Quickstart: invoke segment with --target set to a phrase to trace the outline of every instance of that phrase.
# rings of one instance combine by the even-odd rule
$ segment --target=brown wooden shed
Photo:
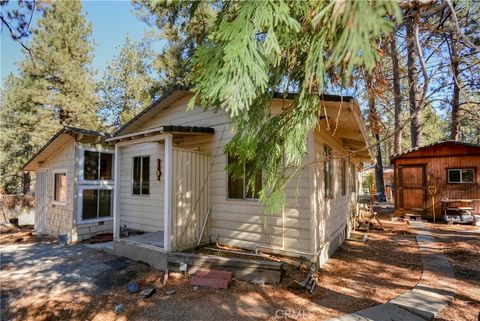
[[[395,185],[394,190],[395,212],[398,217],[408,213],[420,214],[425,218],[432,218],[432,197],[428,190],[428,186],[436,186],[437,192],[435,196],[435,212],[437,218],[443,217],[442,204],[441,199],[480,199],[480,145],[453,141],[442,141],[430,145],[409,150],[393,156],[390,160],[394,166],[394,179]],[[473,208],[472,213],[480,214],[480,201],[471,202]]]

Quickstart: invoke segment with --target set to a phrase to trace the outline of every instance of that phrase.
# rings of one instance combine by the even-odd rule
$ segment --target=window
[[[112,189],[84,189],[82,197],[82,220],[88,220],[109,217],[112,215]]]
[[[150,165],[150,157],[146,156],[133,157],[133,187],[132,191],[133,195],[149,195],[149,187]]]
[[[342,190],[342,194],[344,197],[347,193],[347,164],[346,159],[342,159],[341,164],[341,178]]]
[[[326,145],[324,145],[324,185],[325,197],[328,198],[333,198],[333,165],[332,152],[332,148]]]
[[[60,203],[66,203],[66,197],[67,181],[67,177],[65,172],[57,172],[59,173],[54,173],[54,201]]]
[[[112,180],[112,172],[113,154],[86,150],[84,153],[84,180]]]
[[[356,171],[355,164],[351,163],[350,166],[350,190],[352,193],[356,193],[356,186],[357,182]]]
[[[475,181],[475,170],[473,169],[448,169],[448,183],[474,183]]]
[[[238,164],[238,159],[232,156],[228,156],[228,164],[231,165],[236,163],[241,166],[243,174],[240,178],[233,175],[229,172],[228,175],[228,198],[233,199],[258,199],[259,195],[258,193],[262,188],[262,175],[261,171],[256,172],[254,167],[253,162],[248,162],[244,164]],[[254,176],[253,187],[248,185],[248,178]]]

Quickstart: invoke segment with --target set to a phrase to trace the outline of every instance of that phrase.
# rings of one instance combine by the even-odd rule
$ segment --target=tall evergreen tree
[[[107,67],[99,88],[99,92],[102,108],[100,112],[108,124],[118,127],[130,119],[136,114],[150,104],[152,100],[152,91],[156,82],[149,74],[149,51],[145,47],[134,42],[127,36],[124,45],[121,47],[120,52]]]
[[[132,0],[134,6],[138,17],[154,29],[149,38],[152,41],[162,41],[163,49],[156,55],[152,64],[153,68],[160,78],[157,89],[159,92],[176,85],[190,86],[192,84],[191,71],[191,61],[192,57],[199,45],[205,42],[208,35],[209,29],[213,22],[215,12],[220,5],[213,1],[208,0],[166,1]]]
[[[49,110],[53,118],[57,120],[58,124],[57,128],[64,125],[71,125],[90,128],[98,128],[98,121],[96,111],[98,107],[95,92],[95,85],[92,78],[93,74],[89,67],[93,58],[92,52],[93,46],[91,39],[91,24],[87,22],[81,11],[82,6],[80,1],[55,1],[44,9],[42,17],[38,20],[29,45],[36,59],[26,59],[20,66],[22,77],[30,78],[33,82],[28,89],[35,93],[35,98],[38,108],[43,108]]]
[[[81,3],[77,1],[55,1],[44,6],[42,16],[32,30],[32,37],[28,46],[35,59],[31,59],[30,53],[25,52],[25,60],[21,63],[18,77],[9,76],[3,92],[0,113],[1,118],[0,123],[1,129],[0,146],[1,152],[0,165],[2,169],[0,187],[10,193],[22,191],[21,166],[60,128],[65,125],[77,126],[95,129],[99,127],[94,83],[92,79],[92,72],[89,68],[92,58],[91,25],[85,19],[81,11]]]

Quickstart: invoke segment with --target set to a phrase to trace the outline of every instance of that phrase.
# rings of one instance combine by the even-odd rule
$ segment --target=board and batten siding
[[[47,182],[48,194],[47,233],[54,236],[58,236],[60,234],[67,234],[70,240],[71,240],[74,233],[74,210],[76,202],[75,197],[75,182],[74,178],[75,174],[75,140],[71,137],[69,137],[64,144],[61,145],[58,150],[51,154],[52,155],[42,163],[40,169],[48,169],[48,184]],[[66,205],[53,204],[54,190],[54,172],[59,170],[65,170],[67,177]]]
[[[195,246],[200,238],[200,242],[204,243],[209,241],[209,226],[205,224],[210,204],[209,200],[210,188],[208,173],[210,169],[210,155],[195,151],[177,148],[173,148],[172,169],[172,229],[172,245],[174,250],[181,250]]]
[[[229,122],[228,116],[224,111],[212,112],[197,108],[187,111],[187,105],[191,97],[187,95],[152,117],[134,130],[144,130],[166,125],[207,126],[215,129],[215,134],[211,136],[204,135],[183,140],[174,139],[173,146],[209,153],[213,162],[210,177],[210,199],[212,206],[210,226],[211,240],[245,248],[253,249],[260,245],[282,247],[282,217],[281,213],[265,217],[264,208],[257,200],[232,200],[227,198],[227,173],[225,169],[228,160],[224,152],[224,147],[233,135]],[[284,240],[285,250],[294,250],[308,252],[313,251],[310,239],[312,231],[310,205],[310,196],[308,170],[304,170],[287,185],[287,204],[284,210],[285,220]],[[275,108],[280,108],[281,102],[277,100]]]
[[[164,144],[156,143],[141,143],[120,148],[120,165],[121,169],[120,176],[119,206],[120,222],[121,226],[125,225],[130,229],[138,230],[148,232],[163,231],[164,217],[163,218],[164,208]],[[150,156],[150,191],[149,195],[133,195],[132,191],[133,173],[133,157],[138,156]],[[159,181],[156,176],[157,159],[161,159],[161,169],[162,175]]]

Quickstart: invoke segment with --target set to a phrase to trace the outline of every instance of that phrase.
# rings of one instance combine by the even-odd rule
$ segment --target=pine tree
[[[152,92],[157,82],[149,75],[148,59],[149,53],[146,47],[134,42],[127,36],[118,56],[108,65],[100,85],[99,93],[102,107],[100,113],[105,118],[107,123],[116,127],[120,126],[130,119],[136,114],[150,104],[152,100]]]
[[[49,110],[53,118],[57,120],[58,126],[70,125],[91,128],[98,128],[98,121],[96,111],[98,107],[95,92],[95,85],[92,78],[93,74],[89,67],[93,58],[92,52],[93,46],[90,39],[92,30],[91,25],[84,17],[81,11],[82,7],[80,1],[55,1],[44,9],[42,17],[38,20],[29,45],[36,59],[26,59],[20,66],[22,77],[30,78],[33,82],[27,90],[31,90],[39,108],[43,108]]]
[[[42,16],[32,30],[32,37],[28,46],[35,59],[31,59],[30,53],[25,52],[25,59],[20,65],[18,77],[9,76],[2,94],[0,128],[1,132],[0,145],[1,156],[0,160],[1,172],[0,188],[10,193],[22,192],[21,184],[22,178],[21,167],[50,137],[64,125],[78,126],[95,129],[99,127],[94,83],[89,65],[92,60],[91,25],[83,18],[80,1],[56,1],[45,5]]]
[[[214,4],[210,1],[201,0],[187,1],[166,1],[132,0],[134,6],[138,17],[150,26],[154,28],[153,32],[149,34],[150,41],[161,41],[163,48],[160,53],[156,54],[152,64],[153,69],[159,76],[160,80],[156,90],[160,92],[177,85],[189,86],[192,84],[191,71],[191,59],[197,48],[206,41],[209,29],[213,22],[215,10],[218,5]]]

